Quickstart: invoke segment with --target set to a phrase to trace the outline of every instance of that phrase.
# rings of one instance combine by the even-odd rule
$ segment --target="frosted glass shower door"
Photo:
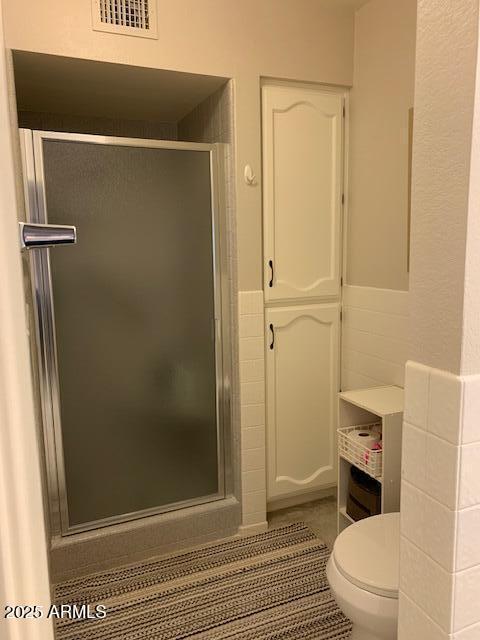
[[[62,533],[68,533],[223,497],[222,414],[222,349],[219,337],[221,315],[217,257],[218,245],[212,170],[215,151],[214,145],[193,145],[33,132],[38,221],[77,226],[77,245],[50,249],[50,265],[45,250],[36,256],[37,301],[39,305],[39,339],[47,373],[43,377],[43,403],[51,403],[51,416]]]

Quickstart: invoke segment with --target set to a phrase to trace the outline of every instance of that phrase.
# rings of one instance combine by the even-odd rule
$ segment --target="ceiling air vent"
[[[131,35],[149,38],[157,38],[157,24],[155,6],[157,0],[92,0],[92,10],[93,26],[94,30],[102,31],[127,35]]]

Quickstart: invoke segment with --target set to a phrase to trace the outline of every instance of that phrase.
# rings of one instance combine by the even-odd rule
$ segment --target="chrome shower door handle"
[[[20,240],[21,250],[46,247],[69,244],[75,244],[77,239],[76,230],[76,226],[66,225],[43,224],[19,222]]]

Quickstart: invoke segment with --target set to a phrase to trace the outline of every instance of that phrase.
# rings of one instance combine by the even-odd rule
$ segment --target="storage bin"
[[[352,466],[350,472],[348,487],[347,506],[347,514],[355,520],[381,513],[381,484],[362,471]]]
[[[371,514],[365,509],[349,494],[347,498],[346,511],[347,515],[355,521],[358,521],[365,518],[370,517]]]
[[[374,423],[372,424],[348,427],[338,429],[338,441],[339,455],[350,462],[373,478],[381,478],[383,467],[383,459],[382,450],[374,450],[367,446],[364,446],[356,434],[365,433],[376,434],[381,427],[381,423]]]

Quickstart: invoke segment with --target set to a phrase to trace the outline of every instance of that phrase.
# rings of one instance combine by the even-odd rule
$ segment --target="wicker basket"
[[[339,455],[375,479],[381,478],[383,469],[383,453],[381,449],[377,450],[373,450],[368,447],[363,445],[350,436],[355,432],[378,431],[381,427],[381,423],[375,423],[373,424],[347,427],[338,429],[338,441]]]

